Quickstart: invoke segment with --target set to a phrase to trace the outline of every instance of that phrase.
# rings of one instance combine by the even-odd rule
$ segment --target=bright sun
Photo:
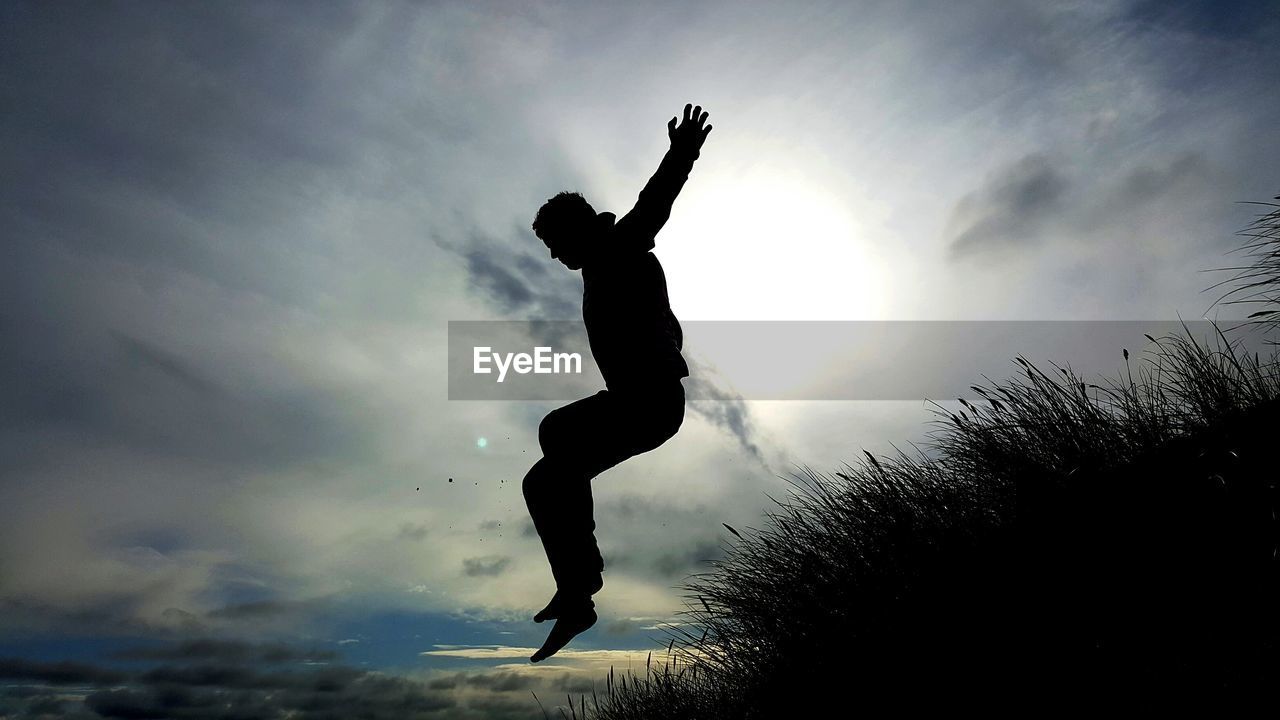
[[[794,320],[879,319],[888,303],[882,283],[879,258],[852,205],[863,200],[819,176],[807,176],[795,170],[756,167],[736,175],[728,172],[697,173],[683,191],[659,245],[674,307],[681,319],[716,320]]]

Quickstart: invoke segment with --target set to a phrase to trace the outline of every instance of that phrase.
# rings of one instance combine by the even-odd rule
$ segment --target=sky
[[[926,402],[733,401],[691,404],[679,435],[595,479],[596,523],[606,569],[599,624],[545,664],[526,663],[546,629],[529,621],[555,588],[520,495],[520,478],[538,456],[537,422],[560,402],[450,401],[446,363],[449,320],[579,319],[582,277],[554,261],[529,227],[540,203],[561,190],[580,190],[597,209],[625,213],[666,150],[666,122],[688,102],[703,105],[714,128],[656,246],[680,320],[1114,320],[1203,318],[1215,296],[1205,293],[1257,206],[1280,193],[1280,8],[1263,2],[830,2],[5,3],[0,13],[0,492],[0,717],[244,717],[327,708],[345,717],[534,718],[617,669],[641,668],[685,605],[678,584],[726,551],[730,527],[758,527],[798,467],[823,471],[923,439],[932,415]],[[699,357],[710,377],[734,359]]]

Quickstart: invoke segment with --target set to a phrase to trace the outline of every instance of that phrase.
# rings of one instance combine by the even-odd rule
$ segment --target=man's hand
[[[677,119],[673,117],[667,125],[672,146],[664,155],[656,171],[642,190],[635,206],[622,218],[616,221],[615,228],[618,232],[621,245],[640,252],[646,252],[654,248],[654,237],[669,218],[674,201],[685,183],[711,126],[704,124],[709,114],[686,103],[683,123],[676,127]]]
[[[703,112],[701,106],[696,107],[691,104],[686,104],[683,114],[683,120],[680,125],[676,126],[677,118],[673,117],[668,124],[668,132],[672,147],[677,148],[695,155],[697,154],[712,126],[704,125],[710,113]]]

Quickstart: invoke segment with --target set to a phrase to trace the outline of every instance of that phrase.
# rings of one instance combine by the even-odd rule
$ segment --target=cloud
[[[714,519],[717,511],[703,504],[686,505],[677,498],[628,494],[596,501],[595,514],[598,527],[607,529],[600,546],[605,563],[606,585],[610,583],[610,573],[617,572],[635,578],[667,585],[690,574],[707,570],[707,561],[721,558],[723,554],[718,537],[706,533],[719,531],[721,527]]]
[[[1126,207],[1155,200],[1186,184],[1208,179],[1209,165],[1203,154],[1197,151],[1184,151],[1157,163],[1142,163],[1130,170],[1124,177],[1118,190],[1119,205]]]
[[[708,423],[729,433],[738,443],[741,449],[757,462],[767,467],[760,445],[762,441],[751,417],[750,408],[739,393],[721,386],[716,381],[718,374],[712,365],[685,353],[686,362],[692,371],[690,377],[685,379],[687,397],[718,398],[712,402],[690,402],[686,404],[686,412],[702,417]]]
[[[221,663],[251,663],[258,662],[271,664],[305,662],[326,662],[338,659],[338,653],[326,650],[302,650],[280,642],[259,644],[235,640],[227,640],[212,638],[197,638],[182,641],[174,645],[131,648],[117,652],[112,656],[119,659],[135,660],[188,661],[192,660],[213,661]]]
[[[436,650],[422,651],[421,655],[427,656],[450,657],[477,660],[528,659],[538,648],[500,645],[484,645],[482,646],[437,646]],[[569,647],[559,651],[554,657],[564,659],[627,662],[646,657],[647,651],[597,649],[593,650],[578,649]]]
[[[324,598],[296,601],[292,600],[263,600],[240,603],[224,606],[213,610],[207,613],[207,618],[220,619],[238,621],[248,621],[267,620],[284,616],[304,613],[326,602]]]
[[[161,348],[124,333],[112,330],[111,334],[125,352],[128,357],[142,365],[152,367],[201,395],[217,392],[216,384],[182,358]]]
[[[58,685],[111,684],[123,681],[127,674],[82,663],[66,661],[54,662],[41,662],[18,658],[0,658],[0,678],[40,682]]]
[[[412,541],[422,541],[429,533],[429,527],[425,524],[406,523],[401,524],[400,528],[397,534],[397,538]]]
[[[511,564],[512,558],[508,556],[487,556],[483,557],[467,558],[463,560],[464,574],[471,577],[493,577],[502,574]]]
[[[194,615],[176,608],[162,610],[159,623],[153,618],[143,619],[134,604],[142,602],[139,595],[126,595],[68,606],[33,601],[25,598],[0,597],[0,630],[18,636],[47,633],[54,634],[60,633],[146,636],[152,633],[176,629],[199,632],[204,629],[200,620]]]
[[[256,662],[266,658],[299,660],[312,654],[307,650],[272,644],[257,645],[206,638],[121,654],[121,660],[160,660],[168,663],[140,671],[118,670],[88,663],[0,659],[0,711],[11,717],[38,717],[44,714],[75,718],[240,718],[259,717],[409,719],[463,720],[480,717],[507,720],[526,719],[539,713],[531,691],[546,699],[570,692],[590,692],[600,662],[631,662],[630,655],[608,651],[563,651],[556,664],[537,667],[527,664],[476,670],[432,670],[405,676],[340,665],[310,666],[287,670],[259,670],[238,661]],[[533,648],[505,649],[519,651],[501,656],[526,660]]]
[[[954,259],[987,252],[1017,250],[1035,243],[1042,229],[1062,206],[1070,184],[1061,170],[1044,154],[1034,153],[998,170],[986,179],[982,187],[961,199],[953,210],[950,222],[949,256]]]
[[[467,246],[443,246],[465,259],[471,291],[496,308],[503,316],[534,321],[529,330],[534,344],[553,347],[584,346],[585,331],[560,321],[575,321],[581,318],[581,278],[545,256],[535,257],[520,247],[527,241],[542,245],[530,231],[516,230],[512,241],[503,243],[477,234]]]
[[[363,717],[372,719],[449,717],[440,713],[457,706],[457,700],[409,679],[347,668],[325,668],[303,673],[256,674],[229,668],[210,667],[187,671],[166,670],[147,673],[140,677],[138,687],[96,691],[85,698],[84,705],[105,718],[179,717],[194,718],[270,717],[282,715],[303,718],[338,717]]]
[[[694,573],[709,571],[708,562],[723,558],[723,551],[717,539],[687,539],[681,538],[674,549],[671,542],[665,543],[665,551],[661,545],[654,545],[643,550],[631,548],[603,553],[607,570],[623,571],[631,575],[668,582],[685,578]]]
[[[475,285],[488,291],[499,308],[506,312],[531,310],[538,305],[535,290],[520,277],[492,251],[487,252],[479,249],[473,249],[466,252],[467,270]],[[522,260],[528,257],[521,255]],[[529,262],[526,267],[533,264]]]
[[[482,674],[469,674],[464,676],[463,682],[467,685],[499,692],[509,692],[527,689],[535,684],[535,679],[527,675],[523,676],[513,672],[497,672]]]
[[[707,571],[709,562],[723,557],[724,553],[718,542],[710,541],[701,541],[676,553],[665,553],[659,556],[654,562],[654,567],[659,577],[669,578],[684,577],[695,571]]]

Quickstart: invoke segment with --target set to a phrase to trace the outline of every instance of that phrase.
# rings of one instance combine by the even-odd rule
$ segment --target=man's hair
[[[574,220],[596,214],[594,210],[581,194],[567,191],[559,193],[544,203],[537,213],[532,225],[535,235],[545,242],[558,235],[567,226],[574,224]]]

